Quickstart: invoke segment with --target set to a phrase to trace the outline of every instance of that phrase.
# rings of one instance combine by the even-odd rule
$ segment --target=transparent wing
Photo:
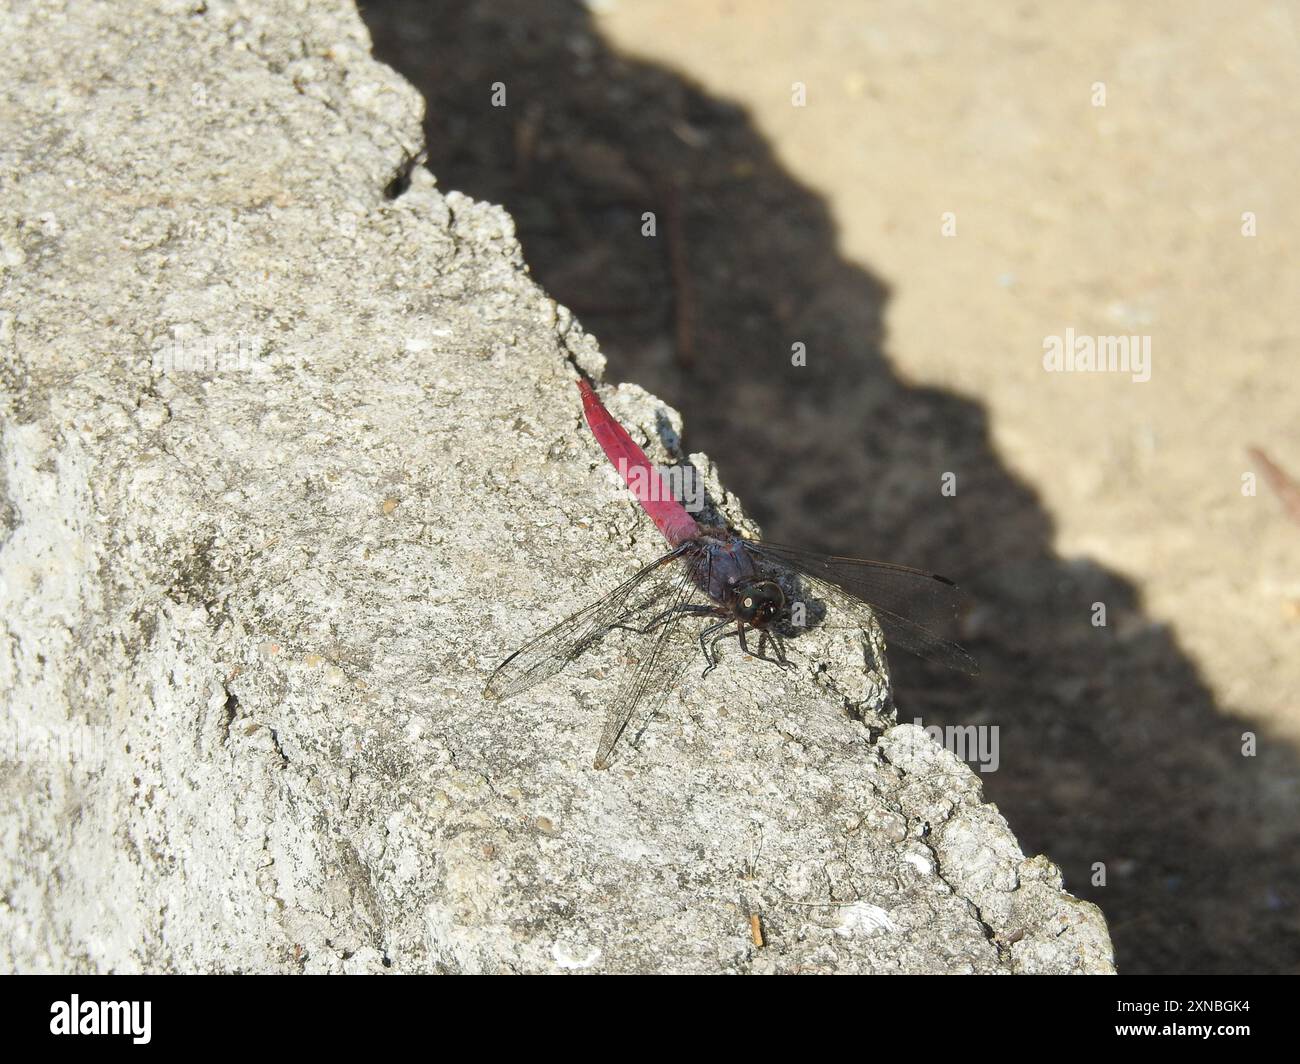
[[[672,691],[676,689],[686,665],[694,653],[694,643],[684,635],[682,622],[699,593],[687,567],[681,566],[677,585],[654,619],[653,638],[645,647],[640,661],[624,680],[610,705],[594,763],[596,769],[608,768],[610,754],[639,707],[647,720],[655,714]]]
[[[831,627],[860,627],[867,623],[864,606],[879,620],[890,647],[896,646],[954,670],[972,675],[979,672],[978,664],[964,649],[941,634],[953,624],[966,599],[954,583],[943,577],[924,571],[890,563],[823,555],[777,544],[746,541],[746,547],[763,568],[782,567],[795,571],[806,588],[824,600],[831,610],[824,623]]]
[[[525,644],[511,655],[494,671],[484,690],[484,696],[504,700],[520,693],[557,673],[597,643],[617,624],[631,624],[637,617],[651,613],[657,603],[677,592],[681,574],[670,563],[685,553],[686,547],[680,547],[646,566],[619,587]]]

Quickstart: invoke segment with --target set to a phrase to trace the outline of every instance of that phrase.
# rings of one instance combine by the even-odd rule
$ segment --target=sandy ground
[[[636,380],[685,413],[688,449],[708,451],[772,538],[934,568],[954,576],[976,596],[964,637],[984,668],[975,684],[898,663],[900,718],[1000,727],[1001,765],[985,784],[1026,846],[1061,863],[1069,889],[1100,904],[1110,920],[1121,971],[1295,971],[1300,969],[1300,603],[1299,528],[1251,447],[1300,479],[1300,388],[1296,382],[1300,137],[1300,15],[1290,3],[1065,4],[606,2],[591,5],[374,3],[364,12],[382,57],[429,98],[429,164],[442,185],[510,208],[536,277],[601,339],[613,379]],[[1150,375],[1044,371],[1044,340],[1074,335],[1150,337]],[[644,210],[656,211],[658,236],[640,235]],[[490,106],[492,82],[506,83],[507,107]],[[957,496],[940,494],[943,473],[956,473]],[[806,344],[807,367],[790,365],[795,342]],[[1257,756],[1243,756],[1243,733],[1257,738]]]

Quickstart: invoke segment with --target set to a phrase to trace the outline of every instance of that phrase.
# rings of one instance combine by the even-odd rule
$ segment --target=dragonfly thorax
[[[733,593],[732,609],[738,619],[755,627],[763,627],[777,617],[785,604],[785,595],[778,583],[768,580],[742,582],[735,587]]]

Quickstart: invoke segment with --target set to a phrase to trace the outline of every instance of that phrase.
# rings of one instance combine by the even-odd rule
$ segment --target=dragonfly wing
[[[618,623],[628,623],[627,618],[653,609],[654,604],[669,597],[677,590],[680,576],[669,563],[684,554],[684,546],[650,563],[619,587],[528,642],[508,657],[493,673],[484,690],[485,696],[502,700],[512,697],[557,673],[596,644]]]
[[[952,581],[932,573],[889,563],[823,555],[764,541],[745,545],[757,559],[793,570],[810,590],[824,598],[842,617],[827,619],[829,627],[864,625],[868,608],[880,623],[889,643],[954,670],[972,675],[979,672],[978,664],[964,649],[939,633],[953,624],[966,598]]]
[[[675,689],[694,649],[694,644],[680,633],[684,607],[689,607],[697,592],[696,585],[686,567],[682,567],[676,585],[659,610],[663,620],[653,631],[653,639],[644,650],[641,660],[625,679],[610,706],[594,762],[596,769],[608,768],[610,754],[640,705],[647,719],[656,713],[671,691]]]

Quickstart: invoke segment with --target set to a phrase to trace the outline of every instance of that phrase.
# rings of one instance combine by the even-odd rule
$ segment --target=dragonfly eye
[[[752,625],[760,627],[770,622],[778,613],[784,604],[785,596],[778,585],[771,581],[758,581],[741,586],[737,594],[734,609],[738,619]]]

